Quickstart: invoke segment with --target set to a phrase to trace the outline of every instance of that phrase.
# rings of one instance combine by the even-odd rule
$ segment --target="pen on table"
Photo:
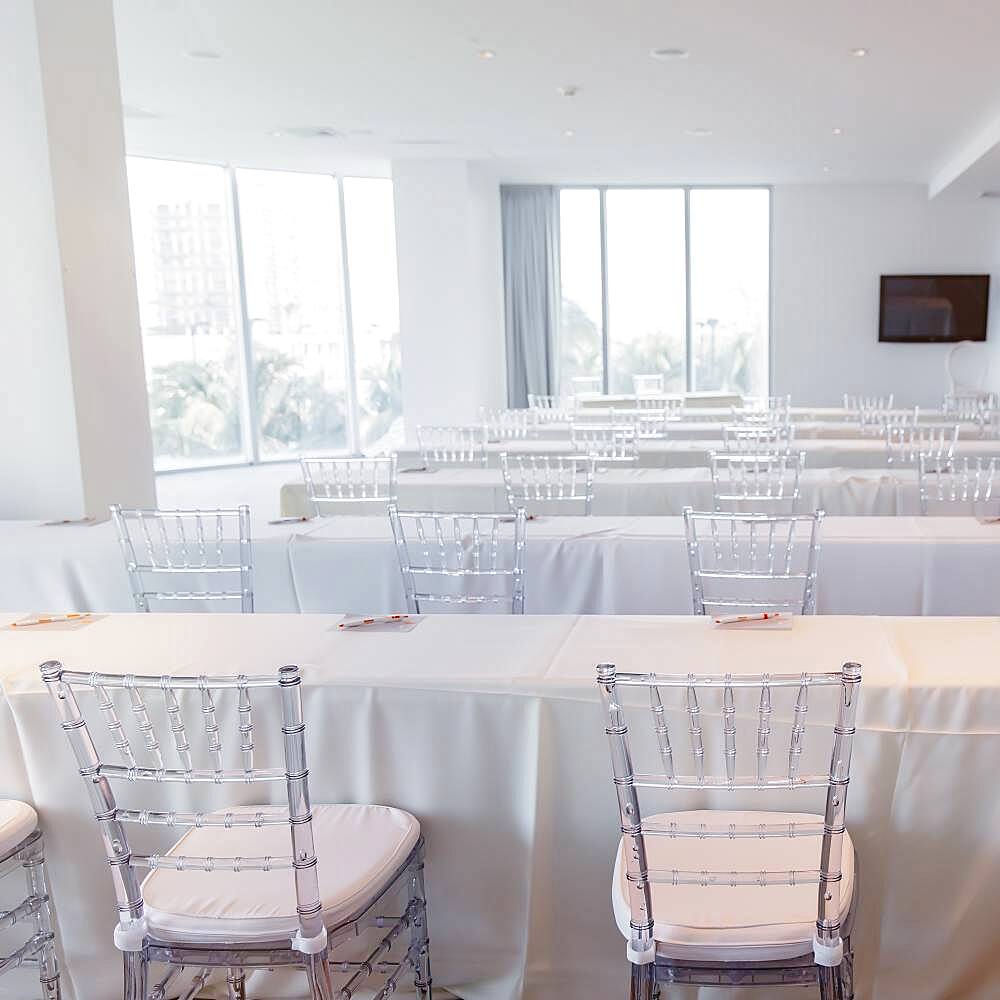
[[[405,614],[394,614],[392,615],[368,617],[339,623],[338,628],[352,628],[366,625],[388,623],[400,622],[409,620],[409,615]]]
[[[780,612],[766,612],[752,615],[735,615],[721,616],[714,619],[715,623],[721,625],[774,620],[781,617]]]
[[[37,625],[74,621],[91,617],[91,612],[85,613],[71,613],[59,616],[41,617],[30,621],[18,622],[12,623],[12,627],[27,627]]]

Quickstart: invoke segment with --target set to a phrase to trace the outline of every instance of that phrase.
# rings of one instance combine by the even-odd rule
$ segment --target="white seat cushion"
[[[26,803],[16,800],[0,799],[0,857],[6,856],[36,829],[38,824],[38,818],[34,809]]]
[[[714,886],[650,884],[657,954],[673,959],[704,962],[770,961],[794,958],[811,953],[817,915],[818,884],[812,883],[796,886]],[[821,836],[757,838],[676,838],[652,835],[645,837],[648,869],[699,871],[762,871],[817,870],[820,865]],[[714,829],[734,824],[782,823],[823,823],[820,815],[766,812],[690,811],[644,817],[644,822],[659,820],[691,826],[703,823]],[[616,921],[624,937],[630,937],[630,921],[622,843],[616,856],[612,898]],[[855,888],[854,848],[848,834],[844,838],[841,891],[841,922],[847,918]]]
[[[274,941],[293,937],[298,928],[293,872],[288,869],[268,872],[182,871],[155,869],[148,874],[142,885],[149,934],[156,939],[170,942],[243,943]],[[421,836],[419,822],[410,814],[398,809],[375,805],[317,805],[313,807],[313,833],[317,856],[320,894],[326,925],[332,927],[364,910],[370,900],[388,885]],[[166,853],[200,857],[291,857],[290,827],[287,823],[256,828],[201,827],[191,829]],[[234,813],[282,813],[279,807],[250,806],[228,810]]]

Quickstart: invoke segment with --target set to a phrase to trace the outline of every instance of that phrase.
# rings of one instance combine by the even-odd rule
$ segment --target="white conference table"
[[[935,615],[1000,613],[1000,524],[984,524],[972,517],[828,518],[824,522],[816,603],[820,614],[882,614]],[[685,614],[691,611],[689,571],[680,517],[541,517],[528,522],[526,554],[526,611],[530,614]],[[386,613],[404,609],[405,603],[388,517],[382,515],[323,518],[292,525],[254,524],[254,584],[256,609],[263,613],[352,611],[360,613]],[[30,522],[0,522],[0,607],[21,606],[37,612],[90,611],[130,611],[133,605],[113,526],[42,528]]]
[[[738,673],[837,669],[844,661],[859,661],[864,670],[847,819],[861,860],[860,906],[855,934],[858,1000],[950,997],[987,1000],[1000,994],[1000,967],[996,962],[996,900],[1000,894],[1000,839],[995,772],[1000,753],[1000,676],[992,664],[1000,639],[998,619],[797,618],[789,631],[724,632],[703,619],[576,617],[441,616],[425,618],[410,632],[338,633],[336,616],[122,615],[101,619],[76,631],[0,631],[0,792],[34,802],[47,832],[53,896],[63,952],[67,1000],[106,1000],[120,989],[120,963],[110,938],[116,910],[94,818],[53,706],[38,677],[38,663],[55,657],[71,668],[145,673],[269,672],[290,661],[302,666],[312,801],[375,801],[408,809],[420,818],[427,841],[427,886],[435,984],[470,1000],[620,996],[625,980],[624,946],[612,919],[609,896],[612,860],[619,833],[606,741],[594,683],[594,665],[605,660],[631,671]],[[645,801],[645,809],[720,808],[820,809],[821,794],[667,793]],[[706,697],[703,707],[710,767],[722,766],[718,708]],[[828,735],[809,729],[803,770],[823,769],[829,761]],[[255,789],[230,785],[207,791],[209,807],[249,803]],[[738,755],[751,754],[757,715],[740,703]],[[258,697],[254,718],[262,744],[278,716]],[[667,700],[667,714],[680,754],[685,721],[681,704]],[[237,745],[233,706],[219,704],[224,745]],[[791,705],[775,699],[774,747],[783,742]],[[291,996],[271,981],[248,984],[254,997]],[[172,808],[192,808],[185,786],[173,786]],[[728,991],[684,992],[685,996],[723,1000]],[[774,1000],[774,991],[740,992],[749,1000]],[[808,721],[824,719],[815,691]],[[132,828],[133,843],[154,836],[155,830]],[[0,978],[0,997],[24,997]]]
[[[806,468],[884,469],[887,465],[886,443],[880,438],[814,438],[793,441],[792,450],[806,452]],[[637,442],[638,467],[671,468],[708,467],[710,451],[725,452],[725,443],[720,439],[662,439],[648,440],[644,439]],[[566,454],[569,450],[567,441],[539,438],[488,443],[486,447],[488,464],[495,467],[499,464],[499,455],[503,452],[543,455]],[[987,438],[964,438],[960,437],[955,448],[956,458],[1000,457],[1000,440]],[[399,469],[418,467],[423,464],[419,452],[412,448],[405,448],[398,451]]]
[[[715,504],[709,468],[696,467],[672,469],[616,466],[599,469],[595,477],[593,512],[598,515],[680,515],[686,505],[698,510],[711,510]],[[800,511],[822,509],[834,516],[913,515],[920,513],[916,471],[912,469],[811,469],[808,465],[800,477]],[[430,470],[399,473],[397,481],[397,494],[401,509],[453,512],[506,512],[508,508],[500,469],[452,465]],[[283,516],[307,516],[314,513],[301,480],[284,484],[280,494],[280,509]],[[363,513],[371,509],[370,505],[344,504],[342,513]]]

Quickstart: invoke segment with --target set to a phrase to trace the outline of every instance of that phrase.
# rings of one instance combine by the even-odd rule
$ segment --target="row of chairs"
[[[274,676],[121,675],[66,669],[55,660],[40,667],[94,809],[118,906],[114,943],[122,954],[125,1000],[197,995],[214,971],[226,974],[229,1000],[245,1000],[247,972],[286,966],[303,972],[312,1000],[351,1000],[363,988],[385,1000],[411,975],[421,1000],[433,1000],[422,831],[418,818],[403,809],[380,805],[312,804],[300,669],[286,665]],[[859,895],[858,864],[845,820],[861,679],[861,665],[847,662],[840,670],[776,674],[630,673],[606,662],[595,669],[621,832],[611,883],[612,913],[626,944],[631,1000],[653,1000],[662,985],[819,985],[822,1000],[851,1000],[854,994],[852,934]],[[697,809],[662,813],[646,808],[652,794],[710,794],[718,791],[825,795],[823,813]],[[193,791],[284,783],[284,803],[205,808],[206,797]],[[160,853],[141,853],[130,841],[133,826],[185,833]],[[19,846],[32,859],[31,900],[49,899],[35,829]],[[42,998],[59,997],[58,971],[49,956],[42,980]],[[805,722],[823,713],[826,739],[813,750]],[[259,721],[269,710],[281,720],[280,752]],[[706,712],[719,712],[721,740],[709,740]],[[22,826],[35,827],[34,811],[22,805]],[[166,784],[178,793],[153,797],[151,791]],[[739,718],[757,718],[740,736]],[[157,962],[167,970],[154,984],[152,973]],[[189,740],[188,731],[204,729],[204,740]],[[131,788],[125,807],[115,788]],[[687,752],[673,729],[686,730]]]

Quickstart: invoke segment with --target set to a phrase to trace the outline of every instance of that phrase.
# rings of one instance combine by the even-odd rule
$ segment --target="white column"
[[[499,184],[476,166],[460,160],[410,160],[393,162],[401,337],[404,419],[410,441],[418,424],[455,424],[478,420],[480,406],[498,407],[506,404],[506,389]]]
[[[0,5],[0,112],[7,138],[0,161],[0,181],[5,217],[0,242],[0,518],[105,517],[109,502],[148,505],[156,499],[130,228],[112,0],[4,0]]]

